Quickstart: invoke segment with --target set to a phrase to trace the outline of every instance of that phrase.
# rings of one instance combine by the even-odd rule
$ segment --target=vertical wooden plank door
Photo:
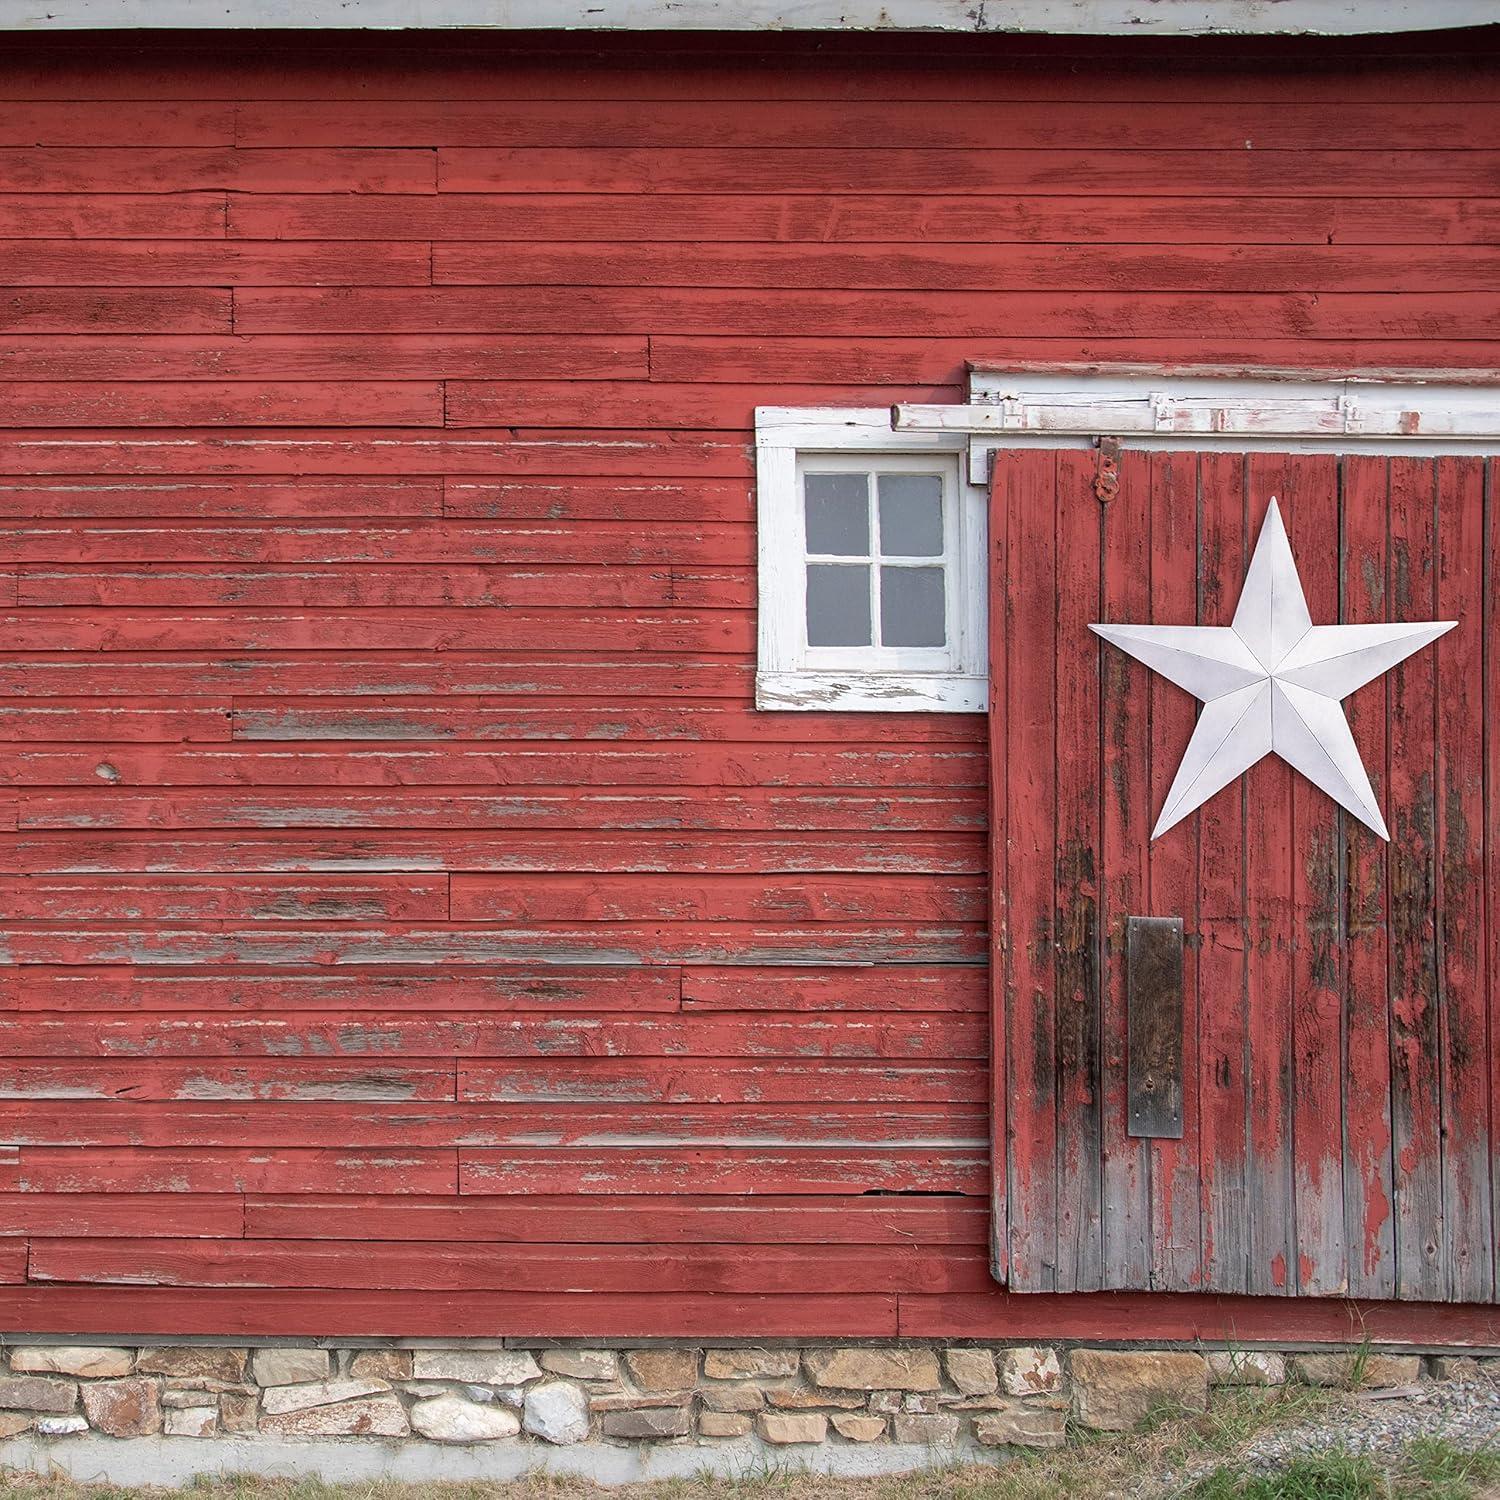
[[[1381,455],[1122,453],[1116,485],[1097,486],[1093,454],[1023,448],[997,454],[992,478],[992,848],[995,1099],[995,1275],[1017,1291],[1149,1289],[1476,1302],[1495,1301],[1497,940],[1485,874],[1493,864],[1496,745],[1487,723],[1496,680],[1493,463],[1483,457],[1389,458]],[[1278,499],[1314,622],[1457,619],[1457,629],[1348,698],[1345,710],[1392,835],[1387,844],[1282,761],[1269,757],[1153,842],[1149,835],[1196,719],[1194,699],[1088,631],[1090,622],[1228,625],[1271,497]],[[1180,1035],[1181,1134],[1133,1134],[1129,1110],[1131,989],[1126,936],[1141,916],[1182,920]]]

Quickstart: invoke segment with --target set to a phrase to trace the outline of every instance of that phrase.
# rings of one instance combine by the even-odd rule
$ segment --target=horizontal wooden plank
[[[712,193],[730,182],[741,192],[839,192],[852,183],[879,183],[884,192],[1099,195],[1157,194],[1358,197],[1496,196],[1500,183],[1500,154],[1492,150],[1391,150],[1387,141],[1372,150],[1246,149],[1241,141],[1234,150],[936,149],[898,145],[812,150],[778,147],[749,151],[709,147],[664,149],[444,148],[438,151],[438,187],[444,192],[635,193]],[[229,186],[229,181],[169,163],[162,168],[184,187]],[[74,182],[33,167],[47,188],[73,188]],[[0,189],[11,184],[5,153],[0,154]],[[300,153],[310,162],[322,152]],[[116,189],[134,186],[128,176]]]
[[[455,1098],[454,1071],[450,1064],[354,1064],[280,1059],[263,1063],[180,1064],[155,1060],[150,1063],[69,1059],[64,1063],[17,1060],[0,1061],[0,1100],[91,1100],[114,1104],[124,1101],[289,1101],[299,1103],[322,1101],[451,1101]],[[314,1144],[333,1144],[338,1133]],[[36,1123],[44,1130],[45,1112]]]
[[[815,1198],[709,1196],[687,1193],[676,1197],[592,1194],[572,1197],[467,1195],[447,1198],[315,1197],[266,1198],[254,1195],[245,1201],[246,1234],[251,1238],[314,1240],[362,1237],[370,1241],[421,1240],[602,1244],[655,1243],[983,1245],[987,1231],[987,1207],[982,1201],[953,1196]],[[0,1226],[8,1205],[33,1201],[13,1195],[0,1195]],[[59,1197],[57,1214],[66,1214],[68,1199]]]
[[[230,294],[228,290],[203,288],[163,290],[131,288],[5,289],[0,297],[0,332],[15,334],[167,333],[198,334],[230,333],[232,325]]]
[[[143,742],[222,741],[232,737],[233,721],[230,700],[226,697],[221,702],[185,700],[179,703],[52,699],[41,703],[0,700],[0,742]]]
[[[754,618],[747,610],[681,609],[654,611],[561,608],[491,613],[461,607],[449,609],[349,610],[244,610],[202,611],[43,608],[0,613],[0,627],[16,651],[83,652],[156,650],[244,652],[257,651],[503,650],[513,652],[566,649],[582,652],[615,650],[698,655],[748,655],[754,648]]]
[[[234,1242],[150,1239],[105,1241],[44,1239],[32,1249],[29,1279],[34,1282],[210,1287],[434,1288],[475,1290],[629,1292],[648,1284],[658,1291],[725,1293],[888,1293],[916,1283],[934,1292],[983,1292],[988,1269],[970,1247],[857,1246],[844,1258],[810,1246],[757,1246],[750,1254],[740,1245],[650,1246],[594,1246],[509,1243],[502,1257],[487,1245],[459,1241],[405,1246],[387,1243],[376,1256],[360,1241]]]
[[[451,875],[451,915],[458,921],[552,922],[681,921],[981,921],[988,911],[988,883],[982,876],[961,878],[889,874],[787,877],[714,873],[678,875]]]
[[[308,1014],[180,1015],[131,1014],[80,1021],[37,1014],[0,1016],[0,1042],[9,1057],[179,1058],[308,1057],[318,1058],[487,1057],[530,1058],[866,1058],[915,1060],[981,1058],[988,1052],[983,1023],[971,1017],[850,1013],[785,1017],[686,1016],[519,1016],[457,1011],[431,1014],[361,1013],[342,1018]]]
[[[1107,321],[1090,333],[1054,337],[990,332],[957,338],[881,337],[720,336],[712,334],[660,335],[651,339],[653,376],[664,381],[746,381],[815,378],[884,383],[961,378],[968,362],[994,367],[1085,362],[1121,363],[1172,367],[1196,364],[1239,369],[1253,354],[1253,362],[1286,369],[1371,368],[1413,369],[1486,368],[1500,361],[1500,339],[1424,339],[1418,331],[1395,337],[1362,334],[1342,340],[1259,335],[1249,344],[1236,327],[1180,336],[1174,330],[1117,332]]]
[[[430,193],[435,189],[435,163],[432,151],[391,149],[326,150],[317,148],[251,151],[213,148],[75,147],[0,148],[0,193],[170,193],[219,189],[240,192]]]
[[[1484,293],[1440,292],[1401,294],[1243,292],[1229,304],[1218,294],[1146,292],[908,292],[895,299],[884,293],[834,290],[735,291],[722,289],[613,287],[496,289],[442,287],[431,289],[240,289],[236,296],[236,326],[251,332],[399,332],[492,330],[496,332],[691,334],[710,327],[725,335],[794,335],[816,327],[823,336],[986,336],[1003,327],[1014,337],[1089,336],[1108,328],[1113,336],[1224,336],[1227,328],[1242,338],[1492,338],[1500,333],[1500,315]]]
[[[788,1138],[814,1129],[878,1134],[971,1128],[979,1117],[973,1110],[926,1115],[897,1108],[889,1119],[872,1121],[867,1113],[801,1109],[808,1105],[984,1104],[988,1083],[978,1062],[931,1063],[759,1061],[747,1064],[716,1059],[685,1074],[679,1062],[593,1059],[574,1063],[528,1061],[520,1067],[469,1064],[458,1069],[457,1100],[463,1104],[598,1105],[600,1110],[513,1112],[467,1110],[447,1116],[423,1112],[407,1143],[431,1144],[444,1127],[468,1140],[491,1139],[509,1117],[511,1134],[532,1139],[554,1132],[574,1139],[583,1132],[659,1137],[684,1131],[759,1134],[770,1126]],[[83,1060],[15,1060],[0,1062],[0,1100],[199,1101],[372,1102],[455,1101],[455,1067],[450,1063],[334,1063],[296,1059],[203,1062]],[[258,1143],[287,1138],[298,1117],[282,1113],[271,1126],[258,1114],[235,1127]],[[720,1111],[713,1116],[679,1109],[632,1120],[631,1104],[752,1106],[745,1115]],[[73,1123],[88,1145],[129,1123],[130,1115],[114,1111],[98,1119]],[[349,1141],[359,1126],[332,1126],[317,1114],[305,1126],[323,1145]],[[390,1132],[410,1131],[406,1116],[397,1116]],[[42,1114],[35,1129],[52,1131],[46,1122],[63,1116]],[[190,1144],[191,1124],[179,1141]]]
[[[82,476],[61,480],[17,478],[0,481],[0,517],[23,520],[106,517],[158,520],[168,517],[270,521],[281,519],[361,517],[436,517],[444,513],[442,479],[328,479],[320,478],[164,480]],[[93,357],[85,348],[78,351],[85,360]],[[0,357],[9,358],[9,348]]]
[[[715,1192],[813,1194],[920,1191],[983,1194],[988,1182],[988,1153],[986,1149],[859,1152],[846,1148],[835,1153],[808,1149],[780,1152],[748,1148],[703,1150],[677,1149],[616,1152],[557,1149],[545,1152],[466,1150],[460,1151],[460,1191],[490,1194],[575,1193],[646,1193]]]
[[[226,233],[227,195],[217,192],[162,194],[145,191],[134,194],[0,194],[0,236],[9,239],[29,238],[180,239],[221,239]]]
[[[234,927],[221,923],[145,927],[118,922],[87,926],[15,926],[0,934],[0,948],[17,964],[260,964],[297,967],[319,962],[354,964],[744,964],[974,963],[984,956],[984,933],[977,924],[827,923],[798,926],[763,923],[547,924],[513,927],[459,925],[365,928],[356,924]]]
[[[988,1008],[989,975],[986,969],[948,966],[934,969],[899,967],[819,970],[809,969],[687,968],[682,973],[682,1006],[685,1011],[854,1011],[985,1012]]]
[[[610,968],[601,965],[571,969],[561,965],[452,971],[366,966],[354,971],[321,967],[295,973],[248,969],[117,967],[11,968],[0,974],[0,1002],[6,1010],[83,1013],[175,1012],[202,1018],[216,1013],[409,1011],[427,1015],[590,1012],[675,1012],[679,1007],[680,977],[675,967]]]
[[[0,1241],[0,1283],[11,1285],[25,1284],[28,1279],[28,1271],[30,1246],[24,1242],[8,1241]]]
[[[237,875],[218,873],[208,877],[152,873],[146,877],[58,875],[36,873],[8,882],[0,890],[0,919],[51,922],[258,920],[279,923],[306,921],[433,921],[449,916],[449,878],[445,875]]]
[[[24,565],[16,581],[16,603],[25,606],[105,605],[113,607],[234,606],[239,610],[305,605],[332,608],[430,610],[438,606],[505,610],[694,607],[748,610],[755,606],[754,582],[747,568],[681,568],[667,565],[553,564],[494,565],[376,564],[300,565],[153,565],[148,567]],[[492,622],[490,637],[503,640],[506,632]]]
[[[0,147],[43,146],[94,147],[105,139],[115,146],[231,146],[236,142],[236,108],[223,102],[149,102],[144,98],[121,102],[84,97],[76,100],[12,102],[0,113]]]
[[[375,340],[356,335],[307,338],[296,334],[222,337],[173,334],[116,337],[105,334],[52,336],[28,332],[25,337],[0,339],[0,367],[9,379],[44,381],[242,381],[419,380],[645,379],[648,374],[644,336],[542,338],[534,336],[401,335]],[[318,480],[306,480],[309,495],[318,494]],[[290,492],[296,482],[285,479],[281,487]],[[157,511],[161,514],[192,514],[186,511]]]
[[[837,716],[768,714],[738,703],[658,703],[636,698],[616,706],[591,703],[527,705],[476,697],[447,697],[434,705],[406,700],[348,702],[341,699],[283,704],[243,699],[233,712],[233,738],[258,741],[441,740],[445,741],[538,740],[633,742],[771,742],[923,745],[952,743],[983,750],[983,719],[980,715],[841,712]],[[17,588],[29,592],[34,574],[24,569]],[[607,569],[615,577],[629,569]],[[6,707],[0,702],[0,727]]]
[[[520,424],[535,428],[651,428],[662,430],[680,428],[727,431],[753,431],[755,407],[770,402],[792,406],[852,406],[870,401],[870,392],[859,387],[783,385],[777,387],[626,382],[490,382],[450,381],[446,389],[446,424],[451,427]],[[930,386],[931,395],[914,398],[949,405],[966,400],[966,393],[957,384]],[[899,389],[881,391],[881,402],[909,400]]]
[[[93,1149],[346,1148],[495,1148],[530,1154],[589,1150],[626,1156],[656,1149],[846,1151],[853,1157],[916,1149],[971,1150],[986,1144],[986,1116],[982,1105],[949,1102],[801,1103],[709,1105],[659,1104],[645,1114],[637,1104],[491,1103],[396,1102],[350,1098],[335,1102],[236,1100],[232,1110],[217,1102],[90,1099],[84,1110],[76,1102],[24,1096],[0,1101],[0,1117],[9,1137],[25,1148],[74,1146]]]
[[[434,1194],[456,1192],[456,1152],[443,1149],[275,1149],[264,1147],[240,1149],[170,1149],[26,1146],[20,1150],[18,1164],[0,1164],[0,1191],[53,1194],[201,1194],[254,1192],[277,1194],[320,1193]]]
[[[753,670],[748,661],[696,659],[656,660],[643,655],[630,662],[607,657],[506,656],[498,653],[251,653],[238,657],[195,657],[192,653],[166,654],[145,652],[95,656],[69,652],[25,657],[0,655],[0,698],[110,696],[216,697],[229,692],[245,699],[355,695],[386,699],[408,694],[428,701],[450,695],[526,695],[530,704],[545,698],[620,700],[633,694],[659,699],[730,700],[742,704],[748,699]]]
[[[976,1062],[934,1063],[758,1061],[743,1064],[720,1059],[685,1071],[676,1061],[593,1059],[571,1063],[527,1061],[522,1066],[464,1063],[458,1069],[459,1100],[520,1103],[675,1104],[865,1103],[938,1102],[984,1105],[989,1088],[985,1070]],[[80,1065],[71,1061],[58,1067],[59,1074]],[[659,1116],[663,1129],[676,1115]]]
[[[676,431],[623,434],[617,430],[558,434],[511,429],[500,431],[390,428],[364,430],[306,429],[293,433],[187,429],[175,430],[170,444],[123,430],[99,430],[83,440],[69,430],[35,430],[17,438],[0,429],[0,474],[33,477],[57,474],[84,475],[363,474],[409,478],[420,475],[622,475],[635,480],[657,476],[749,479],[751,471],[749,443],[737,435]],[[45,301],[33,307],[33,297],[64,303],[70,320],[101,318],[107,327],[116,310],[129,326],[149,319],[135,316],[133,299],[144,299],[150,315],[172,322],[183,299],[227,297],[221,292],[173,292],[167,302],[160,293],[77,293],[65,291],[41,293],[20,292],[0,298],[0,329],[7,307],[39,331],[48,331]],[[207,300],[203,320],[227,329],[227,305]]]
[[[212,238],[192,243],[170,240],[39,239],[0,239],[0,263],[7,284],[19,286],[209,286],[372,285],[395,286],[430,284],[431,259],[428,246],[422,242],[362,243],[358,256],[350,256],[346,244],[307,242],[258,242]]]
[[[708,865],[719,872],[879,872],[973,875],[986,870],[981,837],[972,833],[883,832],[879,840],[847,833],[795,832],[785,834],[696,832],[686,837],[649,829],[611,835],[565,830],[537,834],[398,831],[380,835],[334,831],[312,834],[272,830],[258,835],[201,833],[168,839],[145,831],[98,835],[78,831],[12,835],[0,845],[0,870],[16,873],[272,872],[493,871],[694,873]]]
[[[1233,196],[1219,189],[1176,197],[1165,180],[1135,194],[1075,195],[1067,187],[1028,195],[956,194],[948,183],[922,194],[852,192],[846,182],[824,194],[746,193],[735,178],[735,190],[688,194],[447,192],[433,197],[334,194],[258,195],[231,198],[227,207],[228,234],[242,238],[390,240],[410,236],[436,241],[702,242],[705,246],[777,241],[822,244],[905,241],[915,243],[1165,245],[1494,244],[1500,235],[1500,199],[1480,197],[1345,197]]]
[[[1358,292],[1487,290],[1500,277],[1500,250],[1488,246],[1431,248],[1328,244],[1280,247],[1151,245],[927,246],[902,241],[898,219],[887,241],[852,247],[779,243],[533,244],[472,243],[438,244],[433,248],[432,281],[438,285],[807,288],[988,291],[1191,291],[1258,292],[1321,291]],[[835,404],[788,400],[784,404]]]
[[[285,563],[471,564],[491,567],[498,564],[748,566],[753,556],[753,532],[750,526],[719,522],[642,524],[637,522],[451,519],[288,526],[271,520],[255,523],[171,523],[150,518],[117,520],[73,518],[29,522],[21,518],[0,525],[0,541],[16,563],[230,563],[243,567]]]
[[[1281,38],[1205,37],[1186,50],[1178,38],[1139,38],[1127,49],[1114,37],[1016,35],[1006,32],[924,35],[918,48],[907,33],[847,31],[836,64],[798,32],[702,36],[679,34],[666,54],[659,35],[548,32],[541,40],[469,30],[428,34],[418,52],[402,37],[345,31],[299,39],[298,66],[191,38],[175,42],[159,34],[138,51],[121,50],[108,71],[45,38],[21,38],[6,97],[20,99],[343,101],[413,101],[706,100],[741,108],[745,101],[823,100],[1037,102],[1216,103],[1230,100],[1386,104],[1391,100],[1494,103],[1493,46],[1482,31],[1345,37],[1331,50]]]
[[[41,1237],[192,1236],[239,1239],[244,1231],[245,1199],[236,1192],[158,1195],[16,1192],[0,1191],[0,1235]]]
[[[804,1338],[812,1326],[832,1337],[893,1337],[896,1331],[896,1297],[892,1294],[706,1294],[457,1292],[350,1291],[331,1299],[325,1289],[201,1289],[188,1298],[177,1288],[19,1287],[5,1297],[16,1326],[96,1335],[101,1328],[129,1327],[133,1333],[178,1338],[200,1334],[278,1339],[301,1335],[327,1337],[402,1334],[466,1338],[512,1336],[730,1339],[784,1335]]]
[[[102,780],[120,788],[341,786],[626,787],[861,787],[984,788],[988,763],[982,751],[962,745],[766,745],[710,742],[672,745],[603,743],[577,747],[520,742],[475,744],[271,743],[88,746],[0,745],[0,778],[13,787],[92,787]],[[632,632],[624,626],[616,634],[628,638]]]
[[[751,523],[754,518],[749,484],[730,481],[701,480],[696,482],[571,479],[537,479],[524,481],[455,476],[444,481],[444,514],[451,518],[523,519],[528,518],[651,521],[656,520]]]
[[[1225,1296],[1149,1292],[1109,1294],[1109,1311],[1134,1338],[1240,1347],[1247,1338],[1268,1344],[1345,1349],[1364,1340],[1425,1348],[1448,1348],[1467,1344],[1490,1348],[1500,1336],[1500,1320],[1491,1306],[1359,1301],[1351,1299]],[[1092,1342],[1099,1337],[1099,1294],[1015,1295],[994,1287],[986,1293],[926,1296],[912,1291],[901,1296],[901,1335],[912,1339],[1050,1337]]]
[[[981,831],[985,825],[985,802],[980,789],[943,793],[917,789],[896,799],[885,793],[848,789],[833,790],[812,789],[704,788],[689,794],[680,790],[623,788],[606,792],[528,788],[513,795],[415,790],[383,792],[272,788],[239,792],[27,791],[16,816],[20,829],[365,828],[543,829],[658,830],[662,828],[764,831]]]
[[[202,381],[188,383],[0,382],[0,407],[8,427],[78,427],[279,426],[300,427],[331,424],[379,427],[392,425],[429,426],[443,421],[444,393],[440,382],[346,381],[331,384]]]
[[[1274,111],[1250,102],[1158,102],[1148,109],[1121,110],[1115,102],[1078,102],[1065,109],[1039,109],[1034,102],[947,102],[940,111],[920,101],[788,100],[773,108],[727,109],[720,100],[592,100],[585,110],[572,101],[540,100],[502,104],[459,99],[420,102],[383,100],[377,103],[309,102],[248,103],[236,111],[237,145],[256,147],[376,146],[714,149],[848,148],[887,138],[909,148],[960,149],[1001,143],[1007,150],[1133,150],[1269,151],[1500,148],[1500,111],[1415,102],[1396,113],[1385,103],[1344,103],[1335,111],[1314,103],[1283,103]],[[135,145],[134,132],[160,128],[149,112],[137,125],[137,106],[129,107],[122,134]],[[31,104],[21,118],[48,107]]]

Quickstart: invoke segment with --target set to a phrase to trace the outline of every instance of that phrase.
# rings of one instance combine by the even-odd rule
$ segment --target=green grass
[[[1226,1465],[1197,1481],[1184,1494],[1183,1500],[1480,1500],[1500,1487],[1500,1450],[1465,1451],[1442,1439],[1420,1438],[1413,1440],[1390,1466],[1383,1467],[1367,1456],[1336,1450],[1299,1458],[1271,1473],[1255,1473],[1236,1465]]]

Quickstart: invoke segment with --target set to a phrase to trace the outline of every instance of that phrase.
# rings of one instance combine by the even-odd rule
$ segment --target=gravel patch
[[[1481,1374],[1473,1378],[1445,1380],[1391,1390],[1353,1393],[1348,1409],[1332,1420],[1265,1433],[1251,1442],[1244,1455],[1247,1464],[1258,1469],[1274,1468],[1294,1456],[1341,1447],[1382,1461],[1392,1458],[1416,1437],[1442,1438],[1467,1451],[1500,1445],[1500,1385],[1491,1375]]]

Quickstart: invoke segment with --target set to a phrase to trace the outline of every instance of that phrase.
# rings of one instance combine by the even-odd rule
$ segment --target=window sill
[[[842,711],[983,712],[987,709],[988,684],[986,677],[953,673],[929,674],[806,670],[786,672],[760,672],[756,680],[756,708],[763,710],[796,711]]]

